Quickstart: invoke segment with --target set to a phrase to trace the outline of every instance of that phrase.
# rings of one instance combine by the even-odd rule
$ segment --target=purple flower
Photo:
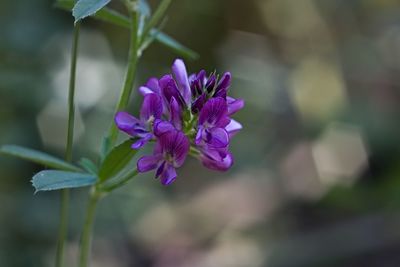
[[[233,157],[229,150],[230,141],[237,132],[242,129],[242,125],[230,117],[244,107],[244,101],[227,96],[232,78],[230,72],[225,72],[221,77],[215,72],[208,74],[204,70],[188,76],[186,67],[182,59],[176,59],[172,66],[172,73],[165,75],[159,79],[151,78],[139,90],[144,97],[139,120],[126,112],[120,112],[116,114],[115,121],[119,129],[134,137],[140,139],[131,146],[135,149],[140,148],[151,139],[156,139],[153,155],[141,157],[137,164],[138,171],[142,173],[156,168],[156,178],[161,177],[162,184],[167,185],[172,183],[176,178],[176,169],[182,165],[190,150],[192,155],[200,160],[204,166],[212,170],[227,171],[233,164]]]
[[[139,172],[146,172],[151,170],[156,169],[156,178],[160,177],[162,185],[168,185],[172,183],[176,178],[177,174],[175,168],[179,168],[184,162],[188,153],[190,145],[188,138],[181,131],[175,130],[171,130],[159,135],[156,143],[153,155],[149,156],[142,156],[137,163],[137,168]]]
[[[220,97],[212,98],[206,102],[204,106],[201,110],[199,115],[198,130],[195,139],[195,144],[199,146],[210,146],[214,148],[224,148],[228,146],[229,142],[229,135],[225,127],[230,124],[230,120],[227,114],[227,104],[225,100]]]
[[[171,102],[172,98],[174,98],[182,108],[186,106],[186,102],[178,88],[178,87],[172,75],[165,75],[159,80],[159,84],[161,91],[161,93],[164,99],[166,106],[169,106]]]
[[[228,115],[232,115],[244,107],[244,100],[242,99],[237,99],[227,96],[229,97],[226,97],[227,104],[228,108]]]
[[[144,96],[151,93],[156,93],[154,94],[160,95],[160,92],[159,83],[158,79],[153,77],[154,78],[150,78],[147,83],[143,86],[139,87],[139,92]]]
[[[218,171],[227,171],[233,164],[233,157],[231,153],[227,151],[223,151],[216,149],[209,149],[205,151],[204,150],[200,158],[201,161],[204,166],[210,169]]]
[[[229,138],[233,137],[236,133],[242,129],[242,125],[240,123],[233,119],[231,119],[228,125],[225,126],[225,130],[226,130],[229,136]]]
[[[122,131],[133,137],[139,138],[132,146],[133,149],[138,149],[145,145],[153,136],[152,130],[152,126],[154,121],[161,118],[163,109],[161,98],[157,95],[152,93],[145,95],[141,108],[140,113],[140,120],[126,112],[118,112],[115,117],[115,122],[118,128]]]
[[[173,64],[172,66],[172,70],[174,75],[177,82],[178,88],[181,94],[186,105],[186,106],[190,107],[191,103],[191,91],[189,83],[188,78],[186,67],[184,63],[181,59],[176,59]]]

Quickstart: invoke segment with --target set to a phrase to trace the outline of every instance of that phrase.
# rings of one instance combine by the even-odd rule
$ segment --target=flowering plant
[[[152,78],[143,86],[139,88],[140,93],[144,96],[139,119],[126,112],[118,112],[115,117],[115,123],[120,130],[137,139],[132,145],[132,149],[138,149],[145,145],[151,140],[156,142],[153,155],[141,157],[137,163],[137,170],[142,173],[156,168],[156,178],[160,177],[162,185],[169,185],[176,179],[177,175],[175,169],[181,167],[188,153],[200,160],[205,167],[215,170],[224,171],[229,169],[233,163],[233,158],[229,150],[229,143],[234,134],[242,128],[241,124],[229,117],[243,107],[244,103],[242,99],[235,99],[227,95],[231,80],[231,73],[225,72],[220,79],[214,72],[207,76],[204,70],[188,77],[186,68],[182,60],[176,59],[172,67],[173,75],[165,75],[160,79]]]
[[[68,104],[68,128],[65,155],[65,160],[46,153],[14,145],[5,145],[0,148],[2,154],[14,156],[41,164],[52,169],[41,171],[33,176],[32,183],[36,191],[61,190],[60,224],[55,266],[64,266],[64,245],[67,233],[69,189],[90,186],[88,204],[81,237],[79,267],[88,266],[91,241],[91,233],[98,201],[112,191],[124,185],[138,174],[156,169],[155,176],[160,179],[163,185],[170,185],[177,177],[176,169],[182,166],[187,156],[191,155],[200,160],[205,167],[220,171],[227,171],[233,165],[233,157],[229,150],[229,143],[234,134],[242,128],[241,124],[230,117],[244,106],[243,100],[229,97],[228,92],[231,81],[231,75],[228,71],[220,77],[215,72],[208,74],[203,70],[188,76],[184,62],[180,59],[175,60],[172,67],[172,73],[158,79],[152,78],[138,90],[144,96],[138,119],[124,111],[129,103],[138,62],[143,52],[153,41],[157,41],[179,53],[182,57],[195,58],[197,54],[159,30],[159,26],[171,0],[162,0],[153,14],[145,0],[124,0],[129,18],[106,6],[111,0],[57,0],[56,6],[68,10],[72,9],[75,20],[72,46]],[[77,164],[72,163],[75,110],[75,78],[78,52],[80,21],[89,16],[130,29],[130,41],[125,80],[116,109],[114,119],[108,132],[104,138],[97,163],[82,157]],[[141,157],[137,162],[137,168],[133,169],[128,165],[139,149],[149,143],[154,143],[153,154]],[[118,129],[132,137],[117,145]]]

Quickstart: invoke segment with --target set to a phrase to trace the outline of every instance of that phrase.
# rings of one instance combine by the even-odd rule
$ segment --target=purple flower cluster
[[[152,78],[143,86],[138,89],[144,97],[139,118],[133,116],[126,112],[118,112],[115,117],[115,123],[120,130],[135,138],[136,142],[132,145],[132,149],[139,149],[152,140],[156,141],[153,154],[141,157],[137,163],[138,172],[145,172],[156,169],[156,178],[160,177],[162,184],[167,185],[171,184],[177,177],[176,168],[182,166],[189,153],[199,159],[205,167],[215,170],[222,171],[228,170],[233,165],[233,158],[229,150],[229,143],[234,134],[242,128],[240,123],[229,117],[244,106],[244,101],[227,96],[231,81],[231,73],[225,72],[220,78],[215,72],[208,75],[204,70],[188,76],[184,62],[178,58],[172,65],[172,73],[164,76],[160,79]]]

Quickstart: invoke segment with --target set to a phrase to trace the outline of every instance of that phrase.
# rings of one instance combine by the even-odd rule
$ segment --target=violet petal
[[[175,169],[172,165],[168,164],[166,164],[166,166],[164,169],[164,170],[161,175],[161,183],[164,185],[169,185],[173,182],[174,182],[177,176],[176,170]]]
[[[146,172],[155,169],[158,165],[162,158],[163,157],[159,154],[155,154],[157,155],[144,156],[139,159],[137,163],[137,170],[140,172]]]
[[[152,133],[148,133],[144,135],[145,136],[141,138],[131,145],[131,148],[136,150],[139,149],[148,143],[149,141],[153,136],[153,134]]]
[[[163,108],[162,101],[159,95],[153,94],[146,94],[144,98],[141,108],[140,113],[140,117],[143,122],[147,122],[150,118],[157,119],[161,118],[163,112]]]
[[[143,126],[140,120],[126,112],[120,111],[122,112],[117,112],[117,113],[114,118],[117,128],[132,136],[134,136],[137,134],[137,130],[139,130],[143,128]]]
[[[156,120],[154,124],[154,133],[156,136],[160,136],[166,133],[171,131],[175,131],[176,130],[175,128],[170,122],[161,120]]]
[[[199,122],[200,125],[206,124],[210,127],[225,127],[229,122],[226,117],[227,113],[227,106],[226,102],[223,98],[219,97],[215,98],[212,98],[208,100],[200,111]]]
[[[244,100],[242,99],[236,99],[228,96],[226,102],[227,100],[228,111],[228,115],[231,115],[235,113],[244,107]]]
[[[151,78],[147,81],[146,85],[139,87],[139,92],[144,96],[148,94],[153,93],[160,95],[160,89],[158,83],[158,79],[156,78]]]
[[[238,121],[231,119],[230,123],[225,127],[225,130],[228,132],[229,136],[230,137],[234,136],[236,133],[242,129],[242,126]]]
[[[202,164],[206,167],[213,170],[222,171],[227,171],[233,164],[233,158],[231,153],[227,153],[224,157],[212,158],[206,155],[203,155],[201,158]]]
[[[207,135],[206,139],[207,144],[213,147],[218,148],[223,148],[229,145],[229,137],[228,132],[224,129],[215,127],[208,130],[207,131]]]
[[[174,97],[171,98],[170,107],[170,117],[171,122],[174,126],[176,129],[181,130],[182,128],[182,110],[178,103],[175,99]]]
[[[190,106],[191,102],[191,92],[187,74],[186,67],[184,63],[181,59],[176,59],[173,64],[172,66],[172,70],[177,82],[179,88],[185,102],[187,106]]]
[[[159,80],[159,84],[161,92],[167,105],[169,105],[170,101],[173,96],[178,102],[181,106],[182,106],[186,105],[183,97],[179,91],[175,82],[172,76],[170,75],[165,75]]]

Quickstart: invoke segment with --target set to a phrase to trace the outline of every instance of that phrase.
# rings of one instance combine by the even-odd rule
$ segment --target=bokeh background
[[[205,169],[197,161],[190,159],[180,171],[178,180],[171,187],[163,187],[149,175],[140,176],[100,203],[95,229],[92,266],[197,267],[289,267],[335,266],[344,267],[400,266],[400,90],[400,2],[395,0],[175,0],[169,10],[165,31],[200,54],[199,60],[186,61],[191,73],[204,68],[209,71],[231,71],[233,75],[232,96],[246,99],[246,108],[235,116],[245,127],[231,144],[235,159],[235,166],[228,173],[217,173]],[[51,0],[1,0],[0,8],[0,143],[20,144],[62,156],[65,143],[67,83],[73,19],[69,13],[54,8]],[[33,194],[30,178],[41,166],[15,159],[0,156],[0,267],[52,266],[58,225],[59,197],[57,192]],[[78,109],[74,153],[74,161],[85,155],[95,160],[103,134],[109,126],[115,102],[123,81],[128,42],[128,30],[87,18],[82,26],[78,65],[77,97]],[[145,53],[140,63],[135,88],[151,77],[167,73],[176,54],[155,43]],[[72,193],[69,240],[67,246],[68,267],[75,265],[87,194],[86,188]],[[135,113],[142,98],[135,91],[129,110]],[[119,9],[121,4],[113,0],[112,7]],[[153,9],[158,1],[149,1]]]

